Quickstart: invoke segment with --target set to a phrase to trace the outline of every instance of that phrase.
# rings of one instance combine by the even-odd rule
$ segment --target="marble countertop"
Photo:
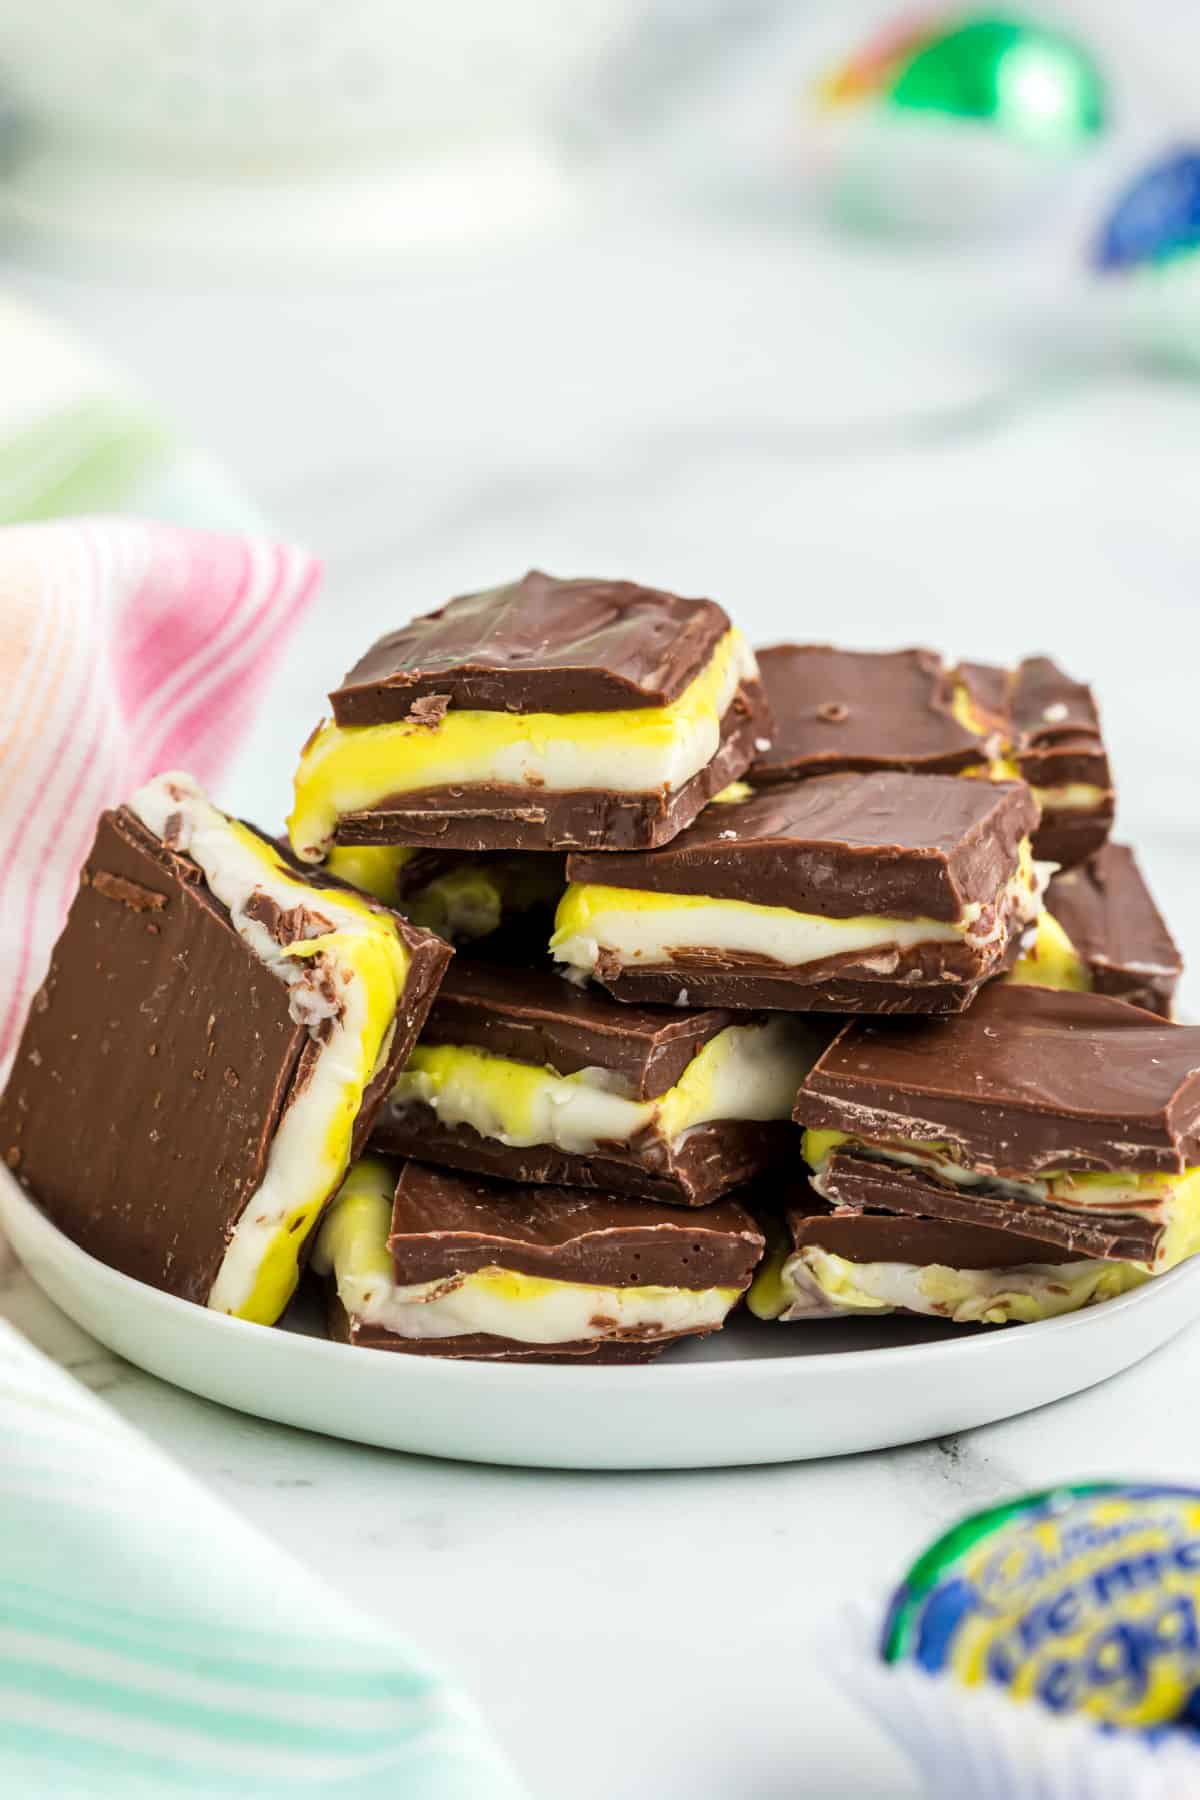
[[[1134,841],[1186,952],[1196,953],[1195,673],[1199,392],[1116,355],[1079,355],[1089,297],[998,256],[906,258],[756,226],[634,217],[610,203],[590,219],[488,254],[421,262],[386,280],[320,289],[126,286],[10,267],[11,283],[125,363],[187,431],[217,453],[269,517],[328,559],[325,596],[289,651],[223,798],[267,821],[282,814],[291,764],[331,680],[381,628],[450,594],[527,567],[622,573],[720,597],[760,641],[791,635],[880,645],[929,641],[983,658],[1045,648],[1098,682],[1122,791],[1120,836]],[[461,1674],[543,1800],[909,1795],[918,1792],[900,1761],[821,1670],[829,1633],[846,1599],[879,1594],[917,1547],[962,1511],[1033,1483],[1113,1473],[1197,1479],[1191,1396],[1200,1373],[1200,1337],[1193,1331],[1124,1377],[1044,1411],[954,1439],[843,1461],[693,1474],[588,1475],[452,1465],[363,1449],[255,1421],[173,1391],[99,1350],[9,1266],[0,1276],[0,1311],[234,1505],[365,1606],[396,1622]]]

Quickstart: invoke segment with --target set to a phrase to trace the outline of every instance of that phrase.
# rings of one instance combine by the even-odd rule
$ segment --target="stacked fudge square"
[[[385,636],[349,672],[301,754],[286,836],[275,838],[220,811],[185,773],[161,774],[103,820],[0,1106],[6,1163],[55,1223],[93,1255],[172,1294],[267,1325],[279,1319],[304,1271],[324,1284],[332,1333],[355,1346],[428,1355],[570,1362],[645,1361],[673,1341],[719,1330],[736,1308],[771,1325],[902,1311],[973,1324],[1033,1321],[1109,1298],[1156,1276],[1200,1248],[1200,1031],[1169,1020],[1180,959],[1129,850],[1109,843],[1115,794],[1091,692],[1039,656],[1010,669],[946,661],[927,649],[871,654],[793,643],[754,654],[720,606],[621,581],[564,580],[533,572],[507,586],[461,597]]]

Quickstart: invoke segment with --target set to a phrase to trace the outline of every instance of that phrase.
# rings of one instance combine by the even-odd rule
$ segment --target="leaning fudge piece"
[[[879,653],[842,650],[826,645],[776,644],[758,652],[759,667],[773,722],[771,746],[755,758],[751,778],[757,786],[843,771],[887,770],[950,774],[979,769],[996,753],[1000,735],[996,726],[973,730],[959,718],[955,675],[933,651],[921,648]]]
[[[564,856],[552,853],[478,854],[445,853],[400,846],[346,846],[334,846],[324,865],[329,873],[403,911],[411,921],[455,944],[470,944],[474,953],[493,957],[519,951],[521,960],[543,955],[555,906],[566,884]]]
[[[7,1163],[56,1225],[85,1250],[128,1275],[203,1305],[262,1323],[274,1323],[294,1289],[304,1243],[360,1148],[415,1039],[452,951],[372,900],[289,866],[270,840],[215,809],[188,775],[168,773],[141,789],[126,808],[104,814],[45,983],[35,1001],[0,1108],[0,1138]]]
[[[1092,1259],[1131,1262],[1157,1274],[1200,1249],[1200,1028],[1174,1025],[1121,1001],[1096,994],[992,984],[963,1017],[945,1020],[856,1022],[846,1027],[804,1079],[793,1114],[805,1128],[804,1151],[817,1193],[835,1206],[857,1211],[883,1210],[1011,1230]]]
[[[649,1360],[671,1341],[717,1330],[749,1284],[764,1242],[750,1215],[730,1201],[684,1216],[641,1202],[573,1189],[470,1180],[411,1162],[400,1166],[369,1156],[352,1169],[321,1230],[312,1265],[331,1282],[333,1334],[364,1347],[465,1358],[608,1362]]]
[[[1047,657],[1030,657],[1008,672],[986,665],[963,663],[955,674],[962,689],[961,715],[981,731],[999,729],[1003,742],[1003,756],[1011,771],[1029,783],[1041,808],[1042,819],[1033,841],[1036,856],[1068,867],[1082,861],[1106,841],[1113,822],[1116,798],[1096,704],[1089,686],[1075,682]]]
[[[773,719],[770,745],[755,758],[750,778],[757,787],[836,771],[885,769],[1025,779],[1033,789],[1044,816],[1032,842],[1035,856],[1065,865],[1078,863],[1107,840],[1116,800],[1095,702],[1088,686],[1074,682],[1046,657],[1025,658],[1014,670],[967,661],[951,669],[933,651],[918,649],[886,653],[851,652],[822,645],[779,644],[760,652],[760,669]]]
[[[830,1210],[809,1191],[786,1209],[746,1298],[749,1309],[758,1318],[787,1322],[874,1317],[898,1311],[964,1324],[1029,1323],[1074,1311],[1129,1291],[1149,1278],[1146,1271],[1130,1263],[1088,1259],[1003,1228],[912,1215]]]
[[[654,846],[666,842],[692,820],[710,799],[747,769],[756,749],[769,742],[769,719],[753,655],[720,606],[624,582],[558,579],[533,571],[517,583],[459,598],[378,641],[330,696],[334,717],[318,727],[302,752],[289,827],[293,848],[304,861],[321,860],[332,844],[411,845],[472,851]]]
[[[1183,961],[1130,848],[1108,843],[1077,867],[1057,873],[1050,882],[1034,942],[1010,972],[1009,981],[1108,994],[1170,1019],[1176,991]]]
[[[791,1114],[796,1088],[833,1033],[799,1019],[621,1005],[600,992],[580,990],[555,974],[457,961],[443,986],[422,1035],[376,1124],[371,1143],[382,1151],[524,1183],[546,1183],[602,1189],[678,1205],[706,1205],[772,1165],[794,1164],[801,1147]]]
[[[558,909],[551,953],[568,968],[593,976],[620,1000],[804,1011],[959,1011],[970,1003],[981,983],[1010,965],[1040,905],[1041,878],[1029,856],[1028,837],[1037,809],[1026,786],[884,772],[830,776],[770,789],[741,804],[710,808],[669,847],[650,854],[572,855],[568,860],[569,887]]]

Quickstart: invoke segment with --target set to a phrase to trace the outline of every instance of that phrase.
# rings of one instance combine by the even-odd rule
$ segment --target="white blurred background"
[[[164,419],[211,452],[267,521],[318,549],[329,565],[324,599],[297,640],[226,798],[271,824],[284,812],[290,765],[330,686],[371,638],[413,611],[537,564],[558,572],[626,575],[720,598],[761,641],[784,636],[884,646],[920,641],[981,658],[1048,650],[1099,687],[1122,795],[1119,835],[1137,841],[1176,931],[1195,955],[1197,586],[1200,579],[1200,275],[1179,264],[1169,297],[1148,278],[1098,278],[1086,261],[1103,216],[1145,159],[1200,132],[1200,13],[1182,0],[1076,0],[1023,15],[1070,31],[1103,71],[1110,127],[1077,154],[1030,161],[992,133],[888,136],[873,102],[831,125],[814,88],[896,13],[872,0],[578,0],[458,0],[435,8],[370,0],[41,0],[0,20],[0,90],[5,98],[0,217],[7,286],[129,370]],[[849,156],[874,157],[885,229],[853,228],[830,197]]]

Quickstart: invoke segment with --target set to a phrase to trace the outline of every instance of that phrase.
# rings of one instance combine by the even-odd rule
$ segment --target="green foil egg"
[[[1101,66],[1082,41],[1032,22],[992,14],[902,23],[867,43],[819,84],[818,128],[826,133],[818,159],[826,169],[834,215],[843,222],[910,237],[960,235],[1017,226],[1033,215],[1107,128],[1109,109]]]
[[[1079,44],[1062,34],[1001,18],[976,18],[925,42],[896,72],[886,99],[892,107],[987,121],[1010,136],[1031,145],[1067,148],[1100,133],[1106,122],[1106,102],[1103,79],[1093,57]]]

